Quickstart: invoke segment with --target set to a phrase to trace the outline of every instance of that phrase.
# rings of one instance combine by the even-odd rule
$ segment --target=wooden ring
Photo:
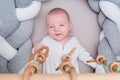
[[[96,62],[99,64],[105,64],[107,61],[105,57],[101,55],[96,57]]]
[[[61,59],[62,62],[69,61],[71,61],[71,59],[70,55],[66,54],[64,54]]]
[[[116,72],[117,67],[118,69],[119,63],[118,62],[114,62],[110,64],[110,72]]]
[[[38,56],[36,60],[37,62],[42,63],[46,61],[46,56],[43,54],[38,54]],[[40,60],[40,58],[41,58],[41,59]]]
[[[41,49],[40,47],[36,53],[42,53],[46,55],[46,58],[48,56],[49,48],[46,46],[42,46]],[[45,53],[41,52],[45,49]]]
[[[33,69],[34,73],[39,73],[40,71],[39,72],[40,69],[38,65],[34,63],[29,64],[26,68],[25,68],[23,76],[23,80],[30,80],[30,76],[33,74],[31,72]]]

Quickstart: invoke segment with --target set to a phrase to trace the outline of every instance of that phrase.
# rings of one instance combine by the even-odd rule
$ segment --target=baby
[[[67,11],[61,8],[55,8],[51,10],[48,14],[46,18],[46,25],[48,33],[42,40],[40,43],[35,45],[34,47],[34,51],[38,50],[42,45],[45,45],[49,47],[49,54],[47,58],[45,63],[43,63],[42,67],[42,71],[43,73],[54,74],[58,74],[61,72],[59,71],[54,70],[58,67],[61,62],[61,57],[65,54],[69,53],[74,47],[76,47],[76,51],[74,53],[71,57],[72,59],[71,61],[77,72],[78,74],[79,72],[78,60],[77,59],[81,60],[82,62],[94,68],[96,67],[96,63],[88,63],[85,61],[92,59],[93,59],[87,51],[80,43],[78,39],[73,35],[69,33],[72,29],[72,27],[73,27],[71,22],[70,19],[69,15]]]

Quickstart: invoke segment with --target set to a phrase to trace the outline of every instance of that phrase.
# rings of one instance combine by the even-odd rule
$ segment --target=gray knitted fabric
[[[98,54],[101,54],[106,57],[108,61],[112,62],[116,61],[120,61],[120,30],[119,32],[118,27],[120,27],[120,26],[116,25],[116,22],[110,18],[109,18],[107,14],[104,14],[104,11],[102,11],[103,9],[102,10],[98,4],[101,2],[99,1],[106,2],[104,1],[109,2],[115,5],[119,8],[120,8],[120,0],[88,0],[88,4],[89,3],[91,9],[98,14],[98,22],[104,33],[104,37],[105,36],[100,42],[98,50]],[[108,72],[109,72],[109,71],[108,67],[106,67],[104,66],[105,71]],[[116,15],[111,15],[114,16],[118,16]],[[118,14],[120,14],[119,12]],[[120,17],[119,15],[118,17]]]
[[[100,8],[98,7],[99,5],[98,1],[100,0],[88,0],[88,1],[90,8],[92,8],[93,11],[98,12],[100,11]]]
[[[14,15],[16,15],[15,11],[15,7],[14,0],[8,0],[4,1],[6,0],[1,0],[0,3],[0,35],[4,37],[4,38],[8,38],[7,37],[11,35],[9,34],[12,34],[19,26],[19,21],[18,21],[16,16]]]
[[[15,0],[15,4],[17,8],[23,8],[28,7],[31,3],[32,0]]]
[[[27,40],[19,49],[17,55],[8,62],[8,70],[13,73],[19,72],[21,69],[22,68],[28,63],[28,56],[30,56],[30,55],[32,52],[31,53],[32,45],[31,39]]]
[[[20,8],[24,8],[29,6],[31,3],[31,1],[44,1],[42,2],[47,1],[49,0],[15,0],[16,4],[16,7]]]
[[[21,21],[22,22],[18,21],[18,20],[16,16],[16,7],[20,7],[21,8],[26,7],[31,5],[32,1],[33,0],[1,0],[0,3],[0,36],[2,36],[11,46],[17,50],[17,54],[10,60],[9,61],[0,55],[0,73],[16,73],[18,72],[27,64],[29,55],[32,53],[32,42],[30,37],[33,29],[33,19],[29,20]],[[36,0],[39,1],[41,0]]]

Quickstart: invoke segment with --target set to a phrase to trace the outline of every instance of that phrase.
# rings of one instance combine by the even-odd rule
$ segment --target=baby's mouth
[[[62,34],[55,34],[56,36],[60,36]]]

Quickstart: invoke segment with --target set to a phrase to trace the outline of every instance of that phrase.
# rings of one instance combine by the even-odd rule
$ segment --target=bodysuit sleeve
[[[78,60],[82,60],[81,61],[89,66],[93,67],[91,68],[96,68],[96,64],[97,65],[95,62],[89,63],[87,63],[87,61],[93,59],[93,58],[87,51],[87,50],[80,45],[77,47],[78,56]]]

